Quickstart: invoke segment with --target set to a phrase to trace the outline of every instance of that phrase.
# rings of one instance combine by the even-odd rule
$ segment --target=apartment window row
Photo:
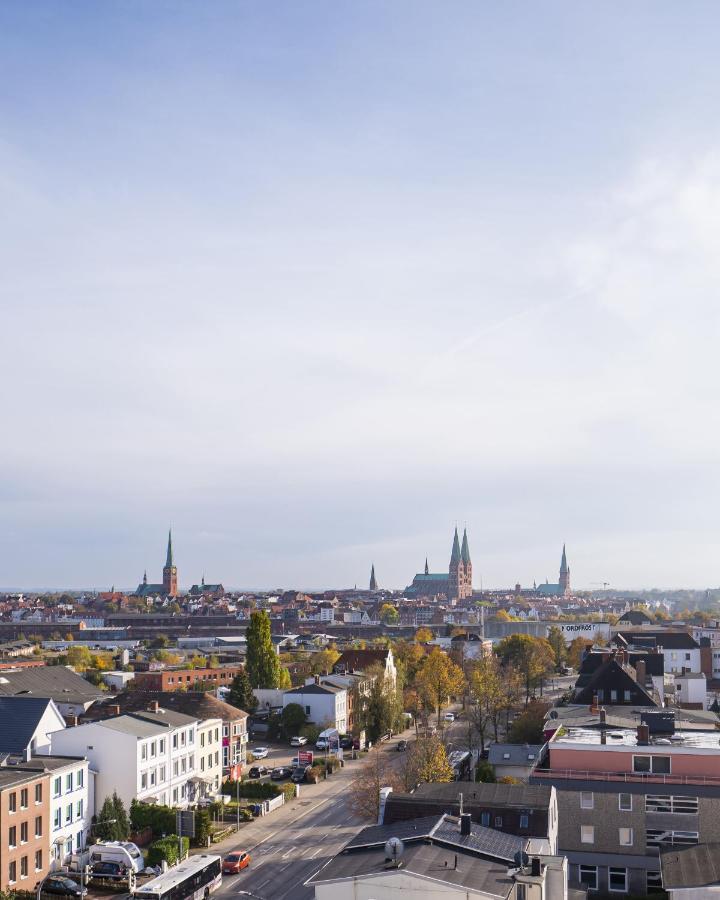
[[[627,869],[622,867],[608,867],[607,871],[608,891],[615,893],[626,893],[628,889],[628,884]],[[587,889],[597,891],[599,888],[598,873],[598,866],[588,865],[579,865],[579,880]]]
[[[699,810],[699,803],[697,797],[690,797],[667,795],[647,795],[645,799],[645,804],[646,812],[655,813],[692,814],[698,814]]]
[[[699,843],[699,833],[696,831],[647,829],[646,834],[646,841],[647,847],[653,847],[694,845]]]
[[[152,769],[146,772],[143,772],[140,777],[140,786],[142,790],[153,787],[166,781],[166,768],[164,765],[156,769]]]
[[[209,753],[207,756],[207,768],[209,769],[213,767],[213,754]],[[206,765],[204,756],[200,756],[200,766],[201,772],[204,772]],[[219,751],[215,751],[214,758],[215,766],[219,766]]]
[[[66,773],[64,780],[65,793],[70,793],[77,789],[82,789],[84,786],[84,770],[80,769],[75,772]],[[58,776],[53,779],[53,797],[56,798],[62,795],[63,791],[63,776]],[[36,802],[41,802],[42,794],[38,800],[36,785]]]
[[[219,729],[217,726],[214,730],[210,729],[207,733],[207,741],[208,745],[214,742],[219,743]],[[204,748],[206,743],[206,733],[202,732],[200,735],[200,744],[201,748]]]
[[[189,729],[176,732],[172,735],[172,748],[177,749],[194,743],[194,728],[189,728]]]
[[[232,681],[237,674],[237,670],[214,670],[210,672],[197,672],[192,675],[185,675],[179,674],[175,676],[171,675],[167,677],[168,684],[174,684],[177,677],[177,683],[190,683],[191,681],[206,680],[227,680]]]
[[[16,883],[18,879],[18,869],[17,860],[11,860],[8,866],[8,880],[10,884]],[[29,860],[28,856],[23,856],[20,860],[19,873],[20,871],[20,879],[24,879],[28,877],[29,873]],[[43,867],[42,850],[37,850],[34,855],[35,872],[39,872]]]
[[[141,760],[146,761],[144,760],[155,758],[159,755],[165,754],[166,742],[165,738],[161,738],[160,740],[155,740],[141,744]]]
[[[60,807],[55,809],[53,819],[53,830],[58,830],[65,825],[71,824],[76,821],[83,819],[84,815],[84,802],[81,798],[75,804],[71,803],[67,804],[64,808]]]
[[[633,755],[633,772],[639,773],[660,774],[671,774],[671,759],[669,756],[647,755]]]
[[[486,812],[481,814],[481,824],[486,827],[491,827],[491,814]],[[494,816],[494,828],[501,828],[503,823],[502,816]]]
[[[633,846],[634,840],[634,833],[632,828],[624,827],[618,828],[618,842],[620,846]],[[580,825],[580,839],[582,844],[594,844],[595,840],[595,830],[593,825]]]

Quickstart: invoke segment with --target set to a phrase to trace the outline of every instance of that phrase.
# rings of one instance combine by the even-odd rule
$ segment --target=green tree
[[[469,677],[469,696],[471,701],[467,710],[467,719],[479,736],[481,749],[484,749],[489,727],[498,722],[499,712],[503,709],[506,702],[506,695],[504,675],[497,658],[493,656],[484,656],[471,666]]]
[[[130,833],[130,822],[122,800],[118,796],[115,791],[112,796],[106,797],[96,818],[97,822],[93,830],[94,838],[101,840],[128,840]]]
[[[592,646],[592,641],[579,635],[572,640],[569,646],[567,654],[567,662],[576,669],[580,667],[583,655],[586,649]]]
[[[67,651],[67,659],[68,665],[72,666],[77,672],[83,672],[91,666],[92,662],[92,656],[87,646],[81,645],[69,647]]]
[[[282,731],[287,738],[299,735],[302,728],[307,723],[307,716],[302,705],[295,703],[289,703],[283,710],[280,716]]]
[[[438,783],[454,781],[454,772],[449,763],[445,746],[437,736],[421,736],[410,744],[404,759],[402,769],[403,787],[407,790],[412,790],[420,783]]]
[[[559,670],[564,664],[567,657],[567,649],[562,629],[553,624],[548,631],[547,640],[553,652],[555,659],[555,667]]]
[[[532,688],[539,683],[543,676],[553,669],[555,658],[551,647],[546,639],[520,633],[516,633],[508,636],[497,644],[496,651],[505,665],[513,665],[519,670],[523,677],[525,685],[525,694],[526,704],[529,699]]]
[[[395,606],[389,603],[382,604],[380,611],[380,618],[383,624],[388,625],[396,625],[399,620],[399,614]]]
[[[312,674],[326,674],[331,673],[334,665],[340,657],[341,654],[335,649],[329,647],[313,654],[310,659],[310,668]]]
[[[285,667],[281,666],[279,672],[277,688],[283,690],[289,690],[292,686],[292,682],[289,670]]]
[[[438,722],[441,721],[441,710],[450,698],[461,694],[464,688],[465,680],[462,669],[458,666],[440,648],[435,647],[424,659],[418,670],[415,682],[415,687],[427,708],[437,712]]]
[[[257,706],[257,701],[255,697],[245,668],[241,668],[233,680],[226,698],[226,702],[246,712],[252,712]]]
[[[280,663],[271,639],[271,626],[268,614],[264,611],[253,611],[250,617],[250,622],[246,634],[247,645],[246,666],[251,685],[255,688],[278,688],[280,676]]]
[[[532,701],[518,717],[513,722],[508,735],[508,740],[513,743],[543,744],[544,738],[545,716],[549,708],[548,704],[538,701]]]

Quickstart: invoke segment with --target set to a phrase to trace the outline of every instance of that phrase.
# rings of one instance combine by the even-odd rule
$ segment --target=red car
[[[249,866],[251,859],[250,854],[245,852],[232,852],[225,857],[222,864],[222,870],[223,874],[237,874],[243,869]]]

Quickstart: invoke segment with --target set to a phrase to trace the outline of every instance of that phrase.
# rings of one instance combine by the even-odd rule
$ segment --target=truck
[[[340,736],[338,730],[335,728],[327,728],[320,733],[315,743],[316,749],[323,751],[334,751],[339,749],[340,745]]]

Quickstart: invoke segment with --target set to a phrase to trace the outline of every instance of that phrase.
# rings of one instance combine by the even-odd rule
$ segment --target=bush
[[[178,845],[179,839],[177,835],[169,835],[166,837],[155,841],[149,847],[146,862],[147,866],[152,866],[161,865],[162,861],[166,861],[169,866],[175,865],[178,861]],[[183,858],[189,852],[189,838],[182,837]]]
[[[303,734],[307,738],[309,742],[314,744],[317,740],[321,732],[321,730],[318,726],[314,725],[305,725],[301,730],[302,736]]]
[[[156,806],[140,802],[132,799],[130,809],[130,821],[133,832],[139,832],[148,827],[152,830],[153,837],[159,837],[173,833],[176,828],[176,811],[168,806]]]
[[[281,793],[281,788],[277,785],[269,782],[253,781],[241,781],[238,789],[238,783],[234,781],[227,781],[223,783],[221,790],[222,793],[234,798],[238,796],[242,798],[260,800],[271,799],[277,796]]]
[[[309,783],[317,784],[323,777],[324,773],[324,766],[314,765],[310,769],[307,773],[306,778]]]
[[[206,809],[198,809],[195,813],[195,829],[194,846],[201,847],[207,846],[211,831],[211,820],[209,811]]]
[[[498,779],[498,783],[503,784],[522,784],[521,780],[512,776],[504,776]]]
[[[241,808],[239,813],[241,821],[250,821],[253,819],[253,815],[251,809],[246,806]]]
[[[490,763],[485,760],[480,760],[476,766],[475,779],[477,782],[490,783],[494,783],[496,780],[494,768]]]
[[[282,785],[282,792],[284,795],[286,804],[296,797],[296,787],[294,783],[286,783]]]
[[[340,768],[340,760],[335,757],[330,757],[327,759],[326,766],[328,771],[333,772]]]

